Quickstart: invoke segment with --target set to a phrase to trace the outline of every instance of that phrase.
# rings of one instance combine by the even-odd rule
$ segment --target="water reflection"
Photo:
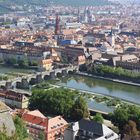
[[[139,104],[140,104],[140,87],[132,86],[119,83],[117,83],[105,80],[98,79],[75,75],[70,77],[62,78],[60,83],[58,84],[65,86],[81,90],[85,90],[88,91],[102,94],[111,96],[116,97],[133,102]]]

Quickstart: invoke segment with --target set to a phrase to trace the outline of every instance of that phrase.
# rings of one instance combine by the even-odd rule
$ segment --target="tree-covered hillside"
[[[112,3],[107,0],[0,0],[0,14],[3,13],[5,13],[13,11],[10,7],[12,5],[25,5],[23,4],[32,5],[50,5],[48,4],[64,5],[69,6],[67,5],[74,6],[89,6],[94,5],[92,6],[107,5]]]
[[[79,6],[84,5],[105,5],[111,3],[107,1],[109,0],[1,0],[3,4],[4,3],[8,4],[12,3],[17,4],[44,4],[42,5],[50,3],[59,4],[68,5],[77,6],[81,5]]]
[[[79,6],[84,6],[82,5],[86,6],[91,5],[89,6],[94,5],[104,5],[109,4],[108,0],[68,0],[70,1],[66,0],[53,0],[54,3],[59,4],[70,5],[77,6],[81,5]]]

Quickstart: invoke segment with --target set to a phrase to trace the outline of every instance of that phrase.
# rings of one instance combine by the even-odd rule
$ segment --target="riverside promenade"
[[[127,81],[116,79],[108,78],[100,76],[98,76],[86,73],[82,72],[76,72],[77,75],[90,77],[95,78],[106,80],[119,83],[125,84],[129,85],[136,86],[140,87],[140,84],[129,81]]]

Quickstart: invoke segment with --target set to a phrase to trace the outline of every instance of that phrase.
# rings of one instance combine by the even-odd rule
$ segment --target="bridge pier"
[[[50,75],[45,75],[44,78],[45,82],[47,80],[50,80]]]
[[[22,86],[21,82],[16,82],[16,88],[20,89]]]
[[[21,88],[24,89],[28,89],[29,88],[29,84],[28,79],[25,78],[21,80]]]
[[[30,82],[28,83],[31,85],[35,85],[36,83],[36,78],[31,78]]]
[[[56,78],[55,72],[50,72],[50,79],[53,80]]]
[[[10,81],[6,81],[5,87],[7,88],[5,89],[11,89],[12,87],[12,82]]]
[[[62,76],[67,76],[68,72],[67,74],[67,70],[62,70]]]
[[[40,83],[44,80],[52,80],[50,79],[54,80],[56,77],[57,76],[61,77],[62,76],[67,76],[68,72],[70,74],[71,72],[71,74],[77,71],[78,71],[78,67],[76,66],[72,66],[68,67],[64,67],[66,68],[52,70],[50,73],[50,71],[46,71],[36,74],[28,75],[28,78],[22,77],[18,78],[12,82],[6,82],[6,84],[4,83],[6,88],[12,88],[14,87],[24,89],[29,89],[29,85],[33,85],[39,83]]]
[[[41,83],[43,81],[42,76],[41,74],[40,74],[36,76],[36,83]]]

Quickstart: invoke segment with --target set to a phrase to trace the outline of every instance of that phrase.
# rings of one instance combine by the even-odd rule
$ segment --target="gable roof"
[[[65,126],[67,126],[68,123],[61,117],[63,116],[57,116],[49,119],[49,118],[44,116],[39,110],[33,110],[35,111],[31,111],[25,112],[22,116],[22,118],[25,122],[30,123],[34,125],[36,125],[40,126],[45,127],[45,129],[48,133],[55,130],[59,129]]]
[[[96,122],[83,119],[79,121],[79,129],[82,130],[88,131],[94,133],[94,135],[103,136],[103,131],[102,124]]]
[[[26,122],[36,125],[45,127],[47,130],[48,122],[48,118],[46,118],[34,115],[26,113],[24,115],[23,113],[22,119]]]
[[[39,110],[35,110],[33,111],[29,111],[28,114],[32,115],[46,119],[44,118],[46,118]]]

